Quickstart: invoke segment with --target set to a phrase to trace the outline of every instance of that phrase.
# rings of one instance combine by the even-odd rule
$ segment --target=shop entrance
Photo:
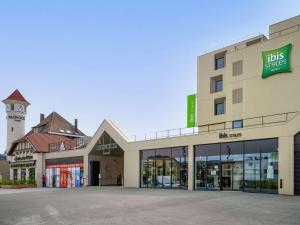
[[[91,186],[98,186],[99,184],[99,180],[100,166],[100,162],[98,161],[90,161],[91,175],[90,174],[91,178]]]
[[[123,186],[124,182],[124,152],[120,146],[112,139],[108,133],[104,132],[92,150],[89,155],[89,185],[94,186],[99,186],[99,174],[101,174],[100,185],[103,186]]]
[[[240,190],[242,189],[241,182],[243,179],[243,163],[241,162],[223,162],[222,165],[222,176],[221,178],[222,190]]]

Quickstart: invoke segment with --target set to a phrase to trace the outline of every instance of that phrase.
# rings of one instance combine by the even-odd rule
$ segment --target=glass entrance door
[[[222,165],[222,175],[221,179],[222,183],[222,190],[242,190],[243,186],[242,182],[243,180],[243,163],[241,162],[223,162]]]
[[[233,170],[233,163],[222,163],[222,175],[221,179],[222,185],[222,190],[232,190],[233,173],[232,168]]]

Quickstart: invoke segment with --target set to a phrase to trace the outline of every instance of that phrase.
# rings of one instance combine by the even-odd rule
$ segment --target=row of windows
[[[219,144],[199,145],[195,146],[194,155],[195,153],[195,189],[202,190],[237,190],[253,192],[258,192],[277,193],[278,187],[278,150],[277,152],[278,143],[277,139],[264,139],[266,140],[261,140],[237,142]]]
[[[243,141],[223,143],[199,145],[194,145],[194,178],[193,182],[195,190],[238,190],[252,192],[257,192],[278,193],[278,139],[270,139]],[[166,148],[140,151],[140,186],[146,188],[172,188],[187,189],[188,183],[188,147],[184,147]]]
[[[28,149],[32,148],[31,144],[28,142],[21,142],[17,145],[16,150],[19,150]]]

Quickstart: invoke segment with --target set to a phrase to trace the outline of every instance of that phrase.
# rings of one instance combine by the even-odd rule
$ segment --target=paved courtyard
[[[35,189],[13,190],[0,190],[0,225],[17,224],[26,224],[30,225],[45,224],[89,224],[112,225],[142,225],[146,224],[157,225],[197,225],[201,224],[210,225],[218,224],[223,225],[276,225],[287,225],[291,224],[296,225],[300,225],[300,197],[274,195],[266,194],[256,194],[237,192],[193,192],[178,190],[164,190],[105,187],[100,190],[96,187],[88,187],[90,188],[72,189]]]

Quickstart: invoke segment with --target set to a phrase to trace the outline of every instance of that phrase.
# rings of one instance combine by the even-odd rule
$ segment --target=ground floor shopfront
[[[194,158],[188,157],[188,146],[181,147],[146,150],[140,151],[140,164],[141,168],[140,173],[140,187],[147,188],[165,188],[188,189],[188,160],[192,161],[194,165],[193,184],[195,190],[230,190],[256,192],[274,193],[278,193],[278,138],[269,139],[233,142],[213,144],[194,145]]]
[[[286,194],[291,195],[300,194],[299,170],[300,164],[299,150],[300,142],[300,118],[296,117],[293,123],[287,123],[276,126],[262,127],[248,129],[230,130],[225,132],[229,135],[217,131],[199,134],[132,142],[110,121],[104,121],[86,148],[70,151],[48,153],[44,155],[44,171],[47,175],[48,187],[75,187],[91,185],[99,185],[99,173],[101,176],[100,185],[121,185],[128,187],[175,189],[206,191],[220,191],[224,190]],[[68,162],[65,158],[81,157],[79,162]],[[58,164],[57,159],[62,160]]]

